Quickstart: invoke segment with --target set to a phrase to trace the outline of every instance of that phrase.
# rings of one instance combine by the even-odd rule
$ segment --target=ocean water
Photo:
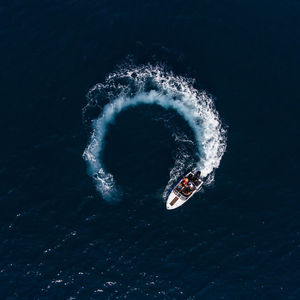
[[[299,141],[300,2],[295,0],[228,1],[59,1],[0,1],[0,97],[1,101],[0,230],[0,299],[265,299],[300,299],[300,266]],[[165,204],[168,193],[179,178],[193,168],[199,168],[208,178],[204,189],[175,211],[166,211]]]

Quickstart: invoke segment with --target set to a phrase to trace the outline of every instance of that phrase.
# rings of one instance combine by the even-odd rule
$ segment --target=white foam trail
[[[117,198],[118,192],[112,174],[107,173],[104,168],[102,163],[101,156],[104,144],[104,138],[109,124],[113,122],[117,114],[128,108],[142,104],[155,104],[167,109],[173,109],[182,116],[193,130],[198,150],[198,161],[196,164],[196,168],[201,170],[202,175],[206,176],[212,173],[214,169],[218,167],[226,148],[226,144],[225,131],[222,127],[217,112],[214,107],[212,99],[205,92],[199,92],[192,87],[192,81],[179,76],[175,76],[171,73],[163,71],[161,67],[143,66],[139,68],[132,68],[121,70],[108,76],[105,84],[98,84],[88,94],[90,101],[85,110],[88,108],[89,104],[93,101],[93,106],[95,106],[95,92],[104,92],[109,102],[103,108],[99,118],[93,121],[93,132],[88,145],[83,154],[84,159],[88,162],[90,175],[95,177],[96,184],[98,189],[106,200],[113,200]],[[187,157],[183,160],[177,160],[174,167],[170,173],[170,179],[167,185],[163,196],[165,198],[170,187],[176,179],[190,169],[192,165],[187,166]]]

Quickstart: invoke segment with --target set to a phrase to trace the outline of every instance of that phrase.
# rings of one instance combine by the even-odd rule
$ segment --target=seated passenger
[[[201,172],[199,171],[197,171],[194,177],[194,179],[199,179],[201,175]]]
[[[193,178],[193,182],[197,185],[200,184],[201,180],[201,172],[199,171],[197,171]]]
[[[194,186],[191,181],[190,183],[189,181],[188,186],[191,191],[194,190],[195,187]]]
[[[189,196],[192,194],[192,191],[188,191],[186,195]]]
[[[184,195],[186,196],[190,196],[192,194],[193,190],[188,187],[184,190]]]
[[[189,181],[189,179],[188,178],[184,178],[182,182],[183,185],[186,186],[188,185]]]
[[[180,183],[179,185],[178,183],[177,190],[180,191],[183,189],[183,185]]]

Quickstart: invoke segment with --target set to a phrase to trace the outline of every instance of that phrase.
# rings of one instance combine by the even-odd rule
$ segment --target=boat
[[[204,178],[199,175],[201,175],[200,171],[194,173],[190,172],[184,176],[174,188],[171,192],[167,199],[166,206],[167,210],[170,210],[175,209],[179,207],[188,201],[194,194],[200,190],[204,182]]]

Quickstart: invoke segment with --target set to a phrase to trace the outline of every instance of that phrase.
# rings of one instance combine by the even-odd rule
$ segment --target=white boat
[[[204,182],[204,178],[200,177],[200,173],[199,171],[195,173],[191,172],[190,172],[182,179],[180,181],[174,188],[171,192],[167,200],[166,205],[167,210],[171,210],[177,208],[187,202],[194,194],[200,190]],[[184,184],[183,181],[185,180],[188,179],[188,184]]]

